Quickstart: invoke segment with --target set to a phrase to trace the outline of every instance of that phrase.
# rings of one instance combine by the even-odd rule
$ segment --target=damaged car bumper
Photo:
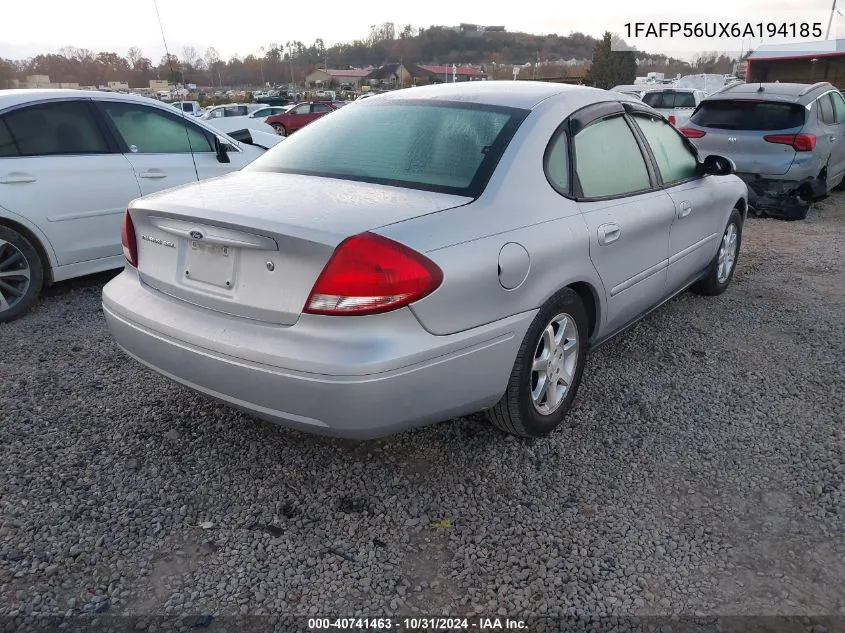
[[[737,175],[747,184],[749,196],[748,201],[751,208],[758,214],[764,214],[783,219],[797,219],[805,217],[812,202],[822,198],[827,193],[824,185],[812,179],[805,179],[800,181],[769,178],[764,177],[758,174],[738,173]]]

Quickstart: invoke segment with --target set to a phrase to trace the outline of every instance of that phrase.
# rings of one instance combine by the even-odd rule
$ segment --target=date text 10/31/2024
[[[823,36],[822,22],[761,22],[753,23],[723,22],[630,22],[623,25],[626,38],[662,38],[666,37],[701,38],[778,38],[804,38],[808,37],[819,38]]]
[[[498,617],[454,618],[431,617],[397,618],[308,618],[308,630],[350,630],[354,631],[369,630],[428,631],[459,630],[495,631],[502,630],[527,630],[527,625],[524,620]]]

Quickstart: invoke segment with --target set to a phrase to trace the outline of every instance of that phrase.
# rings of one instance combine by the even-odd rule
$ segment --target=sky
[[[320,37],[328,44],[366,38],[371,24],[386,22],[422,27],[466,23],[506,26],[507,30],[542,34],[578,31],[598,37],[606,30],[620,34],[626,41],[647,52],[662,52],[685,58],[702,51],[737,51],[764,43],[807,41],[822,38],[780,36],[773,40],[680,38],[627,38],[625,23],[644,23],[706,21],[744,24],[820,22],[826,31],[832,0],[712,0],[690,3],[690,14],[675,8],[686,4],[673,0],[605,0],[600,6],[589,2],[551,2],[547,0],[522,0],[518,4],[508,2],[433,0],[400,3],[386,0],[325,0],[321,3],[279,0],[265,3],[212,0],[157,0],[169,52],[179,55],[184,46],[193,46],[200,54],[213,45],[223,59],[259,52],[260,47],[295,39],[309,44]],[[0,57],[19,59],[69,46],[125,54],[129,46],[137,46],[155,63],[165,54],[154,0],[119,2],[112,0],[40,0],[36,2],[9,1],[4,3],[0,43]],[[845,37],[845,18],[836,13],[831,35]]]

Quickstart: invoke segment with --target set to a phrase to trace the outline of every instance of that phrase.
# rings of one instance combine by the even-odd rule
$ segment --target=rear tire
[[[740,251],[742,235],[742,223],[739,211],[735,208],[731,214],[717,252],[709,268],[706,276],[692,287],[694,293],[705,296],[716,296],[722,294],[728,287],[732,279]]]
[[[564,288],[554,295],[541,309],[531,324],[519,349],[504,396],[487,414],[489,421],[503,431],[520,437],[541,437],[549,434],[561,424],[571,407],[581,381],[587,349],[589,324],[585,308],[579,295],[570,288]]]
[[[9,322],[18,318],[32,307],[41,291],[43,283],[43,268],[41,260],[35,248],[27,238],[11,228],[0,226],[0,322]]]

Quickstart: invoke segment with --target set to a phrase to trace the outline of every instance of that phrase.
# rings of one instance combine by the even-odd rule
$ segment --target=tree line
[[[131,47],[125,55],[107,51],[94,52],[84,48],[69,47],[23,60],[0,59],[0,88],[12,79],[23,79],[29,75],[49,75],[51,82],[99,86],[111,81],[127,81],[132,88],[148,87],[150,79],[165,79],[173,83],[241,87],[273,84],[301,83],[307,74],[317,68],[341,68],[377,66],[390,62],[485,65],[492,76],[503,74],[503,68],[494,73],[493,68],[505,66],[509,75],[510,65],[530,63],[559,68],[558,73],[583,74],[584,68],[559,66],[561,60],[589,60],[598,57],[603,65],[608,33],[600,40],[581,33],[541,35],[503,32],[465,33],[448,27],[432,26],[424,29],[406,25],[400,27],[388,22],[371,27],[367,37],[328,47],[320,38],[309,45],[297,40],[269,43],[243,56],[236,54],[224,60],[213,46],[201,51],[190,46],[154,61],[138,47]],[[695,72],[729,72],[733,60],[718,54],[703,55],[692,64],[660,55],[636,54],[642,65],[632,64],[634,53],[615,53],[609,57],[627,75],[655,70],[666,72],[667,76]],[[592,82],[602,81],[603,74],[593,71]]]

